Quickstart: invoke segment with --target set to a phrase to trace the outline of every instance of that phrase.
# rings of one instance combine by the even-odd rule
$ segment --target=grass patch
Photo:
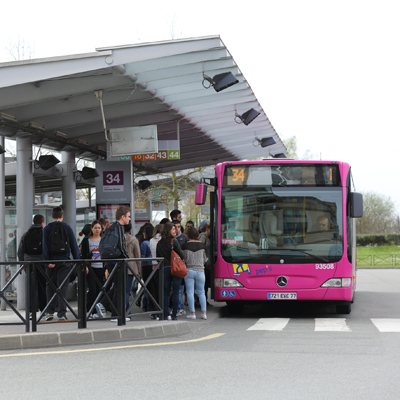
[[[376,255],[387,254],[400,254],[400,246],[395,245],[391,245],[389,246],[358,246],[357,249],[357,255],[364,256],[369,255],[373,255],[378,254]]]

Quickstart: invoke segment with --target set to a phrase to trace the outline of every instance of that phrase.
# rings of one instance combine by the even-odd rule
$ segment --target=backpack
[[[30,255],[42,255],[42,248],[43,232],[43,228],[41,227],[31,227],[27,232],[25,235],[24,242],[24,250],[25,254]]]
[[[119,236],[118,223],[114,223],[107,229],[101,238],[99,246],[99,250],[101,259],[112,259],[119,258],[122,254],[119,244],[120,239]]]
[[[49,233],[48,240],[48,251],[50,255],[65,255],[69,253],[70,249],[68,233],[66,228],[62,222],[54,222],[49,225],[51,225],[51,229]]]

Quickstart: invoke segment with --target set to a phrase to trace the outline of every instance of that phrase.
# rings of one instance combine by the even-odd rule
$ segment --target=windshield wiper
[[[293,251],[297,251],[312,257],[320,261],[322,261],[326,263],[330,261],[327,258],[310,253],[309,252],[308,250],[304,250],[295,248],[296,249],[286,248],[285,248],[281,250]]]

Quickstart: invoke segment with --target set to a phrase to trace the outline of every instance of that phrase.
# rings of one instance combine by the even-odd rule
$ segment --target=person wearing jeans
[[[166,223],[159,242],[157,243],[156,252],[156,257],[164,257],[164,319],[171,320],[176,320],[179,300],[179,290],[182,279],[171,275],[171,252],[172,248],[183,260],[184,255],[177,240],[175,239],[176,233],[175,226],[171,223]],[[172,318],[169,309],[169,299],[171,291],[172,286],[172,293],[173,305]]]
[[[181,248],[182,248],[184,244],[188,241],[187,235],[186,234],[182,232],[182,228],[181,223],[179,220],[174,220],[171,222],[175,225],[176,234],[175,238],[178,242]],[[185,306],[184,301],[184,297],[185,287],[184,282],[182,279],[179,291],[179,295],[178,314],[176,315],[181,315],[186,314]]]
[[[206,306],[206,299],[204,287],[205,287],[205,279],[204,266],[207,261],[206,250],[205,244],[199,241],[199,232],[193,227],[188,227],[187,234],[189,241],[182,247],[188,271],[185,281],[187,295],[187,299],[190,313],[187,318],[192,319],[196,319],[195,309],[194,292],[198,295],[202,313],[202,319],[207,319]]]

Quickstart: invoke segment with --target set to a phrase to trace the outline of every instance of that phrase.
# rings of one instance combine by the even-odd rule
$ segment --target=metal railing
[[[378,267],[389,266],[400,266],[400,254],[395,253],[393,254],[378,254],[362,256],[357,255],[357,267],[369,266],[373,267],[374,266]]]
[[[20,273],[24,270],[24,266],[19,263],[15,262],[0,262],[0,267],[7,266],[16,265],[17,267],[15,274],[10,274],[10,278],[0,290],[0,299],[4,300],[6,305],[8,305],[13,312],[17,315],[21,322],[2,322],[1,325],[25,325],[25,331],[29,333],[29,308],[30,306],[29,295],[26,296],[25,309],[25,318],[22,315],[6,296],[7,290],[10,289]],[[29,282],[29,277],[25,282],[25,289],[26,293],[30,293]]]
[[[160,314],[160,320],[163,316],[164,284],[164,260],[160,258],[131,258],[129,259],[122,259],[102,260],[103,265],[111,263],[115,264],[106,280],[102,282],[94,275],[95,284],[101,288],[93,304],[87,305],[87,266],[99,260],[54,260],[15,262],[0,262],[0,268],[5,265],[17,267],[15,272],[0,290],[0,299],[4,300],[6,304],[18,317],[20,321],[16,322],[1,322],[0,325],[24,325],[27,333],[32,325],[32,332],[37,332],[37,325],[43,324],[56,323],[61,321],[44,321],[46,314],[51,303],[57,298],[57,301],[65,304],[67,311],[70,311],[75,319],[67,322],[77,322],[79,330],[86,328],[89,317],[93,312],[97,303],[106,298],[114,318],[117,318],[118,325],[126,325],[126,316],[133,317],[146,314]],[[15,281],[25,270],[25,312],[21,314],[18,310],[6,296],[7,291]],[[58,286],[54,283],[40,266],[51,264],[70,264],[71,268]],[[37,297],[38,275],[51,287],[54,293],[47,301],[45,308],[41,311],[38,318],[35,311],[38,307]],[[78,284],[77,297],[77,310],[69,303],[66,297],[61,294],[62,290],[76,275]],[[132,261],[156,261],[150,274],[145,281],[134,270],[128,263]],[[133,276],[133,280],[140,284],[140,288],[126,307],[126,277],[128,269]],[[153,306],[154,311],[134,313],[133,308],[136,303],[145,292]],[[158,299],[155,298],[148,288],[150,280],[158,279]],[[117,287],[116,305],[111,297],[109,291],[112,286]]]

